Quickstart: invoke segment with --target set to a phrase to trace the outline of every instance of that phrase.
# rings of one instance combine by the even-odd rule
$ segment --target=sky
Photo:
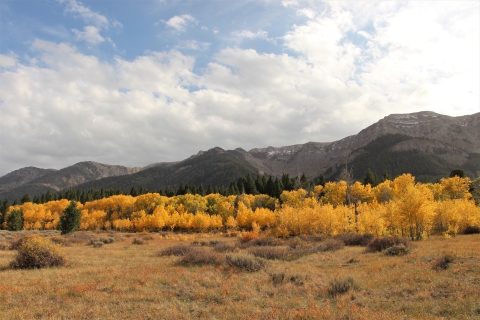
[[[452,116],[480,113],[480,1],[395,1],[235,0],[121,0],[1,0],[0,5],[0,176],[26,166],[58,169],[83,161],[142,167],[152,163],[182,160],[200,151],[218,146],[224,149],[278,147],[309,142],[332,142],[354,134],[390,114],[430,111]]]

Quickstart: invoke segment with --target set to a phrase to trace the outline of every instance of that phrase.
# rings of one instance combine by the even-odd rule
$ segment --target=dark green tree
[[[22,204],[28,202],[32,202],[31,198],[27,192],[21,199],[21,202]]]
[[[318,177],[317,185],[325,186],[326,182],[324,175],[323,174]]]
[[[383,176],[382,175],[383,181],[389,180],[391,181],[393,180],[391,175],[389,174],[387,170],[385,170]]]
[[[365,174],[364,181],[363,181],[365,186],[366,185],[370,184],[373,187],[377,185],[378,184],[378,180],[377,175],[373,172],[372,172],[370,168],[368,168]]]
[[[23,229],[23,214],[22,210],[18,209],[17,209],[10,212],[6,219],[7,230],[12,231],[19,231]]]
[[[257,189],[254,181],[252,177],[249,172],[249,174],[247,176],[247,181],[245,185],[244,184],[245,190],[245,191],[247,194],[251,194],[254,195],[258,194],[258,190]]]
[[[63,215],[60,219],[60,229],[62,234],[65,234],[77,231],[80,225],[81,216],[81,212],[77,207],[77,205],[75,201],[71,201],[69,207],[68,207],[63,211]]]
[[[456,170],[452,170],[449,177],[453,177],[458,176],[458,177],[463,178],[465,177],[465,173],[464,170],[460,169],[454,169]]]
[[[135,197],[139,195],[138,191],[134,185],[131,189],[130,194],[132,197]]]

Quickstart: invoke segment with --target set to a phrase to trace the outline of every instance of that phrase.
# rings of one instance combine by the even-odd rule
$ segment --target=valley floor
[[[227,265],[226,260],[216,265],[178,265],[179,256],[162,256],[158,253],[177,244],[199,247],[203,250],[213,251],[218,242],[226,242],[231,245],[239,243],[238,238],[211,234],[185,235],[146,233],[142,234],[78,232],[71,236],[61,236],[55,231],[36,232],[64,243],[68,264],[64,267],[28,270],[14,270],[9,267],[17,252],[8,249],[7,245],[24,233],[0,231],[0,275],[0,318],[5,319],[406,319],[478,319],[480,315],[480,235],[463,235],[448,239],[437,237],[413,243],[412,249],[407,255],[390,257],[380,253],[365,253],[365,247],[346,247],[333,252],[316,252],[291,261],[265,260],[266,268],[256,272],[250,272]],[[340,283],[349,277],[353,279],[353,289],[335,296],[331,294],[332,282],[337,279]],[[455,257],[446,270],[434,270],[432,266],[438,258],[446,254]],[[286,248],[295,240],[302,246],[319,245],[311,239],[294,239],[283,242]],[[241,246],[228,253],[216,253],[223,258],[226,254],[247,254],[251,247]],[[87,244],[106,238],[115,238],[114,242],[95,247]]]

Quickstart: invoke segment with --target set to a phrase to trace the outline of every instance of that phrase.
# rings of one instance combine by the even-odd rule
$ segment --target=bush
[[[250,256],[242,255],[227,255],[225,259],[228,265],[239,268],[243,270],[251,272],[255,272],[261,270],[265,268],[265,264],[262,260],[254,258]]]
[[[321,252],[332,251],[336,251],[344,248],[345,244],[343,241],[334,239],[328,239],[324,241],[317,247],[317,251]]]
[[[468,226],[464,229],[463,234],[480,234],[480,227],[478,226]]]
[[[222,262],[222,256],[221,256],[206,249],[198,248],[191,248],[191,250],[184,255],[177,263],[181,265],[220,265]]]
[[[289,249],[284,248],[272,247],[258,247],[252,248],[249,251],[252,255],[266,259],[273,260],[279,260],[290,261],[298,259],[304,256],[309,255],[315,252],[315,249],[311,247],[302,247],[297,249],[287,248]]]
[[[60,236],[54,236],[49,239],[54,243],[57,244],[64,246],[70,246],[71,244],[71,240]]]
[[[62,266],[66,264],[66,260],[59,244],[53,244],[50,240],[37,235],[28,235],[18,241],[20,244],[16,258],[10,264],[11,268],[27,269]]]
[[[274,286],[276,286],[282,284],[285,280],[296,285],[297,286],[302,286],[304,285],[307,278],[306,276],[296,274],[289,276],[285,276],[287,275],[283,272],[279,273],[275,273],[269,274],[270,278],[271,279]]]
[[[335,297],[339,295],[342,295],[346,293],[351,290],[355,290],[359,287],[358,286],[355,282],[354,278],[350,276],[349,276],[345,278],[336,278],[331,281],[330,281],[329,285],[327,289],[328,295],[331,297]]]
[[[347,233],[346,234],[342,234],[335,237],[335,239],[343,241],[346,246],[366,246],[373,240],[374,236],[370,234],[369,234]]]
[[[137,238],[136,238],[135,237],[132,241],[132,244],[137,245],[142,245],[146,243],[141,239]]]
[[[409,247],[409,242],[406,238],[402,238],[397,236],[386,236],[382,237],[375,237],[367,246],[366,251],[369,252],[379,252],[385,250],[389,248],[397,245],[402,244],[406,247]]]
[[[6,243],[4,242],[0,242],[0,250],[8,250],[10,246]]]
[[[103,242],[99,241],[92,241],[94,242],[90,241],[92,242],[88,244],[93,246],[91,247],[97,248],[101,247],[105,244]]]
[[[249,232],[247,232],[244,236],[240,238],[240,241],[244,243],[257,239],[259,236],[257,232],[251,231]]]
[[[180,245],[175,245],[171,247],[165,249],[158,254],[161,256],[183,256],[189,253],[193,248],[189,246],[182,244],[178,244]]]
[[[448,269],[450,263],[452,263],[455,259],[453,255],[449,254],[445,254],[435,260],[433,264],[432,269],[439,271]]]
[[[408,253],[409,251],[409,249],[403,244],[399,244],[384,250],[384,254],[388,256],[402,256]]]
[[[213,246],[213,250],[217,252],[230,252],[234,251],[237,247],[237,246],[223,242],[218,242]]]

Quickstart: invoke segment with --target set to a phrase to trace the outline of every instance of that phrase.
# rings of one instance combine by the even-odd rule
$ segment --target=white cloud
[[[182,49],[200,51],[206,51],[210,47],[211,43],[206,42],[202,42],[195,40],[185,40],[187,41],[182,41],[175,47],[178,49]]]
[[[16,64],[16,58],[11,56],[0,54],[0,67],[3,68],[7,68],[14,67]]]
[[[99,28],[108,28],[109,23],[108,19],[104,16],[91,10],[75,0],[66,0],[67,6],[66,11],[77,15],[81,17],[85,22],[93,24]]]
[[[232,32],[232,36],[239,38],[243,38],[252,39],[259,38],[266,39],[268,38],[268,34],[266,31],[260,30],[254,33],[254,32],[247,30],[244,30],[240,31],[236,31]]]
[[[167,26],[172,28],[179,32],[183,32],[185,31],[187,26],[193,24],[197,24],[198,20],[192,16],[188,14],[183,14],[185,15],[175,16],[171,18],[167,21],[163,21]]]
[[[76,36],[77,41],[84,41],[92,45],[96,45],[105,41],[105,40],[99,33],[99,29],[94,26],[85,26],[83,32],[76,29],[72,29],[72,30]]]

